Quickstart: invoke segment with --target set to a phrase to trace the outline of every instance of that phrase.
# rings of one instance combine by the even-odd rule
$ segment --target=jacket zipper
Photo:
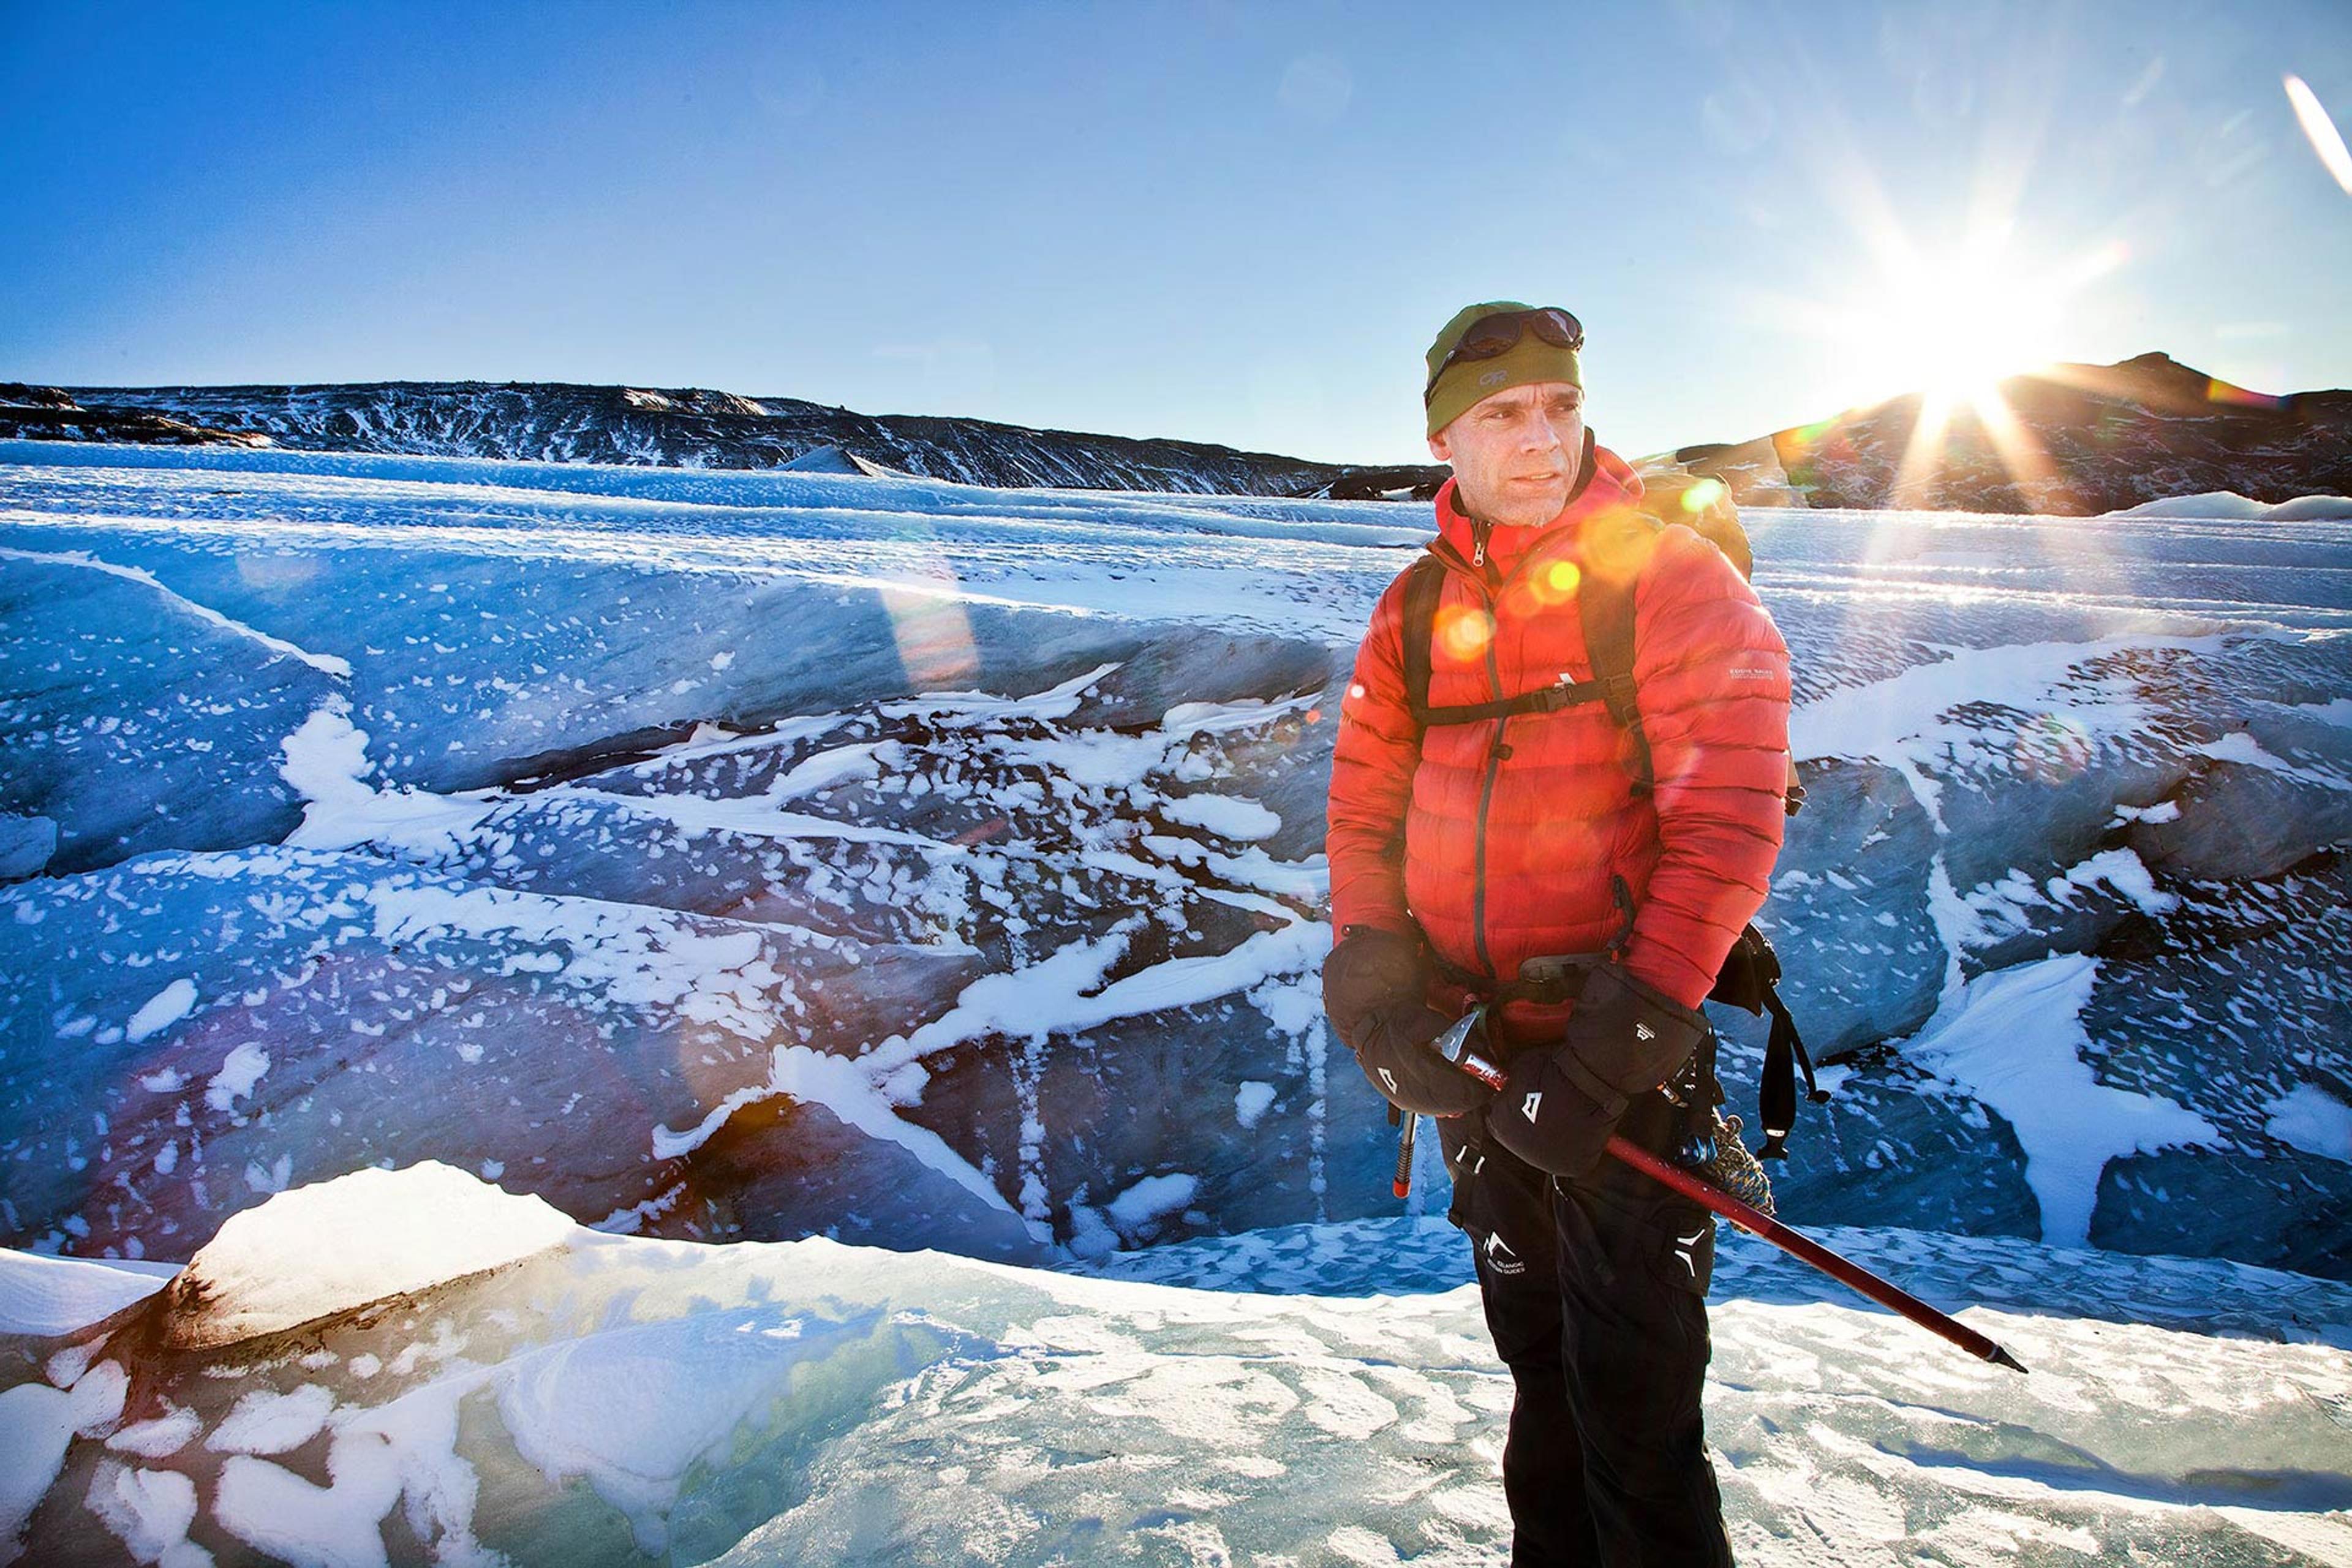
[[[1503,762],[1511,754],[1502,742],[1509,721],[1509,714],[1499,717],[1490,742],[1488,762],[1481,793],[1475,831],[1474,906],[1473,912],[1475,950],[1481,968],[1490,979],[1499,979],[1488,945],[1486,923],[1487,869],[1487,823],[1493,795]],[[1502,696],[1499,670],[1491,636],[1486,648],[1491,696],[1498,700]],[[1490,596],[1487,601],[1490,622],[1493,618],[1494,602]]]
[[[1510,715],[1496,719],[1475,825],[1473,915],[1474,951],[1480,967],[1490,979],[1500,979],[1491,954],[1486,926],[1487,827],[1492,798],[1502,763],[1511,755],[1504,742]],[[1504,695],[1492,636],[1485,647],[1491,699],[1500,700]],[[1488,590],[1481,570],[1465,573],[1480,593],[1491,624],[1498,624],[1496,595]],[[1505,586],[1543,552],[1539,546],[1528,552],[1503,579]],[[1477,531],[1473,567],[1483,569],[1486,542],[1484,531]],[[1440,555],[1451,554],[1457,563],[1462,557],[1441,542],[1435,549]]]
[[[1496,721],[1475,826],[1474,893],[1473,910],[1474,949],[1480,966],[1490,979],[1499,979],[1487,941],[1485,914],[1486,889],[1487,825],[1493,794],[1502,763],[1511,754],[1503,741],[1510,718],[1507,713]],[[1474,555],[1465,574],[1477,586],[1486,609],[1490,626],[1498,628],[1496,593],[1485,583],[1489,527],[1473,517]],[[1586,431],[1581,472],[1568,499],[1570,505],[1581,498],[1596,473],[1592,434]],[[1485,648],[1491,698],[1503,699],[1498,664],[1491,634]],[[1496,589],[1503,588],[1547,551],[1540,540],[1502,578]],[[1432,546],[1433,552],[1459,563],[1460,553],[1441,539]],[[1569,537],[1580,533],[1581,524]]]

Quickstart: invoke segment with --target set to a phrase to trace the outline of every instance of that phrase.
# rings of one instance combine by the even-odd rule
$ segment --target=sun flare
[[[2000,395],[1998,383],[2021,374],[2043,370],[2063,355],[2071,303],[2084,285],[2124,264],[2123,246],[2112,241],[2052,269],[2024,268],[2007,251],[2007,231],[1998,227],[1943,252],[1931,252],[1890,226],[1870,237],[1877,266],[1872,278],[1810,313],[1842,347],[1850,408],[1912,393],[1920,404],[1890,492],[1899,505],[1929,505],[1955,429],[1988,444],[2019,485],[2029,489],[2055,482],[2054,471],[2028,428]]]
[[[1938,403],[1981,399],[2000,379],[2051,360],[2063,321],[2063,293],[2055,284],[2025,277],[1986,257],[1920,258],[1857,298],[1851,310],[1849,334],[1854,359],[1851,380],[1874,395],[1916,391]]]
[[[2028,256],[2009,223],[1990,222],[1940,246],[1884,217],[1859,226],[1854,254],[1861,264],[1827,292],[1809,299],[1778,297],[1770,306],[1784,322],[1805,324],[1836,350],[1833,379],[1848,408],[1908,394],[1923,394],[1929,405],[1963,405],[1988,400],[1997,382],[2066,357],[2075,307],[2086,286],[2121,268],[2128,258],[2125,247],[2113,238],[2071,257]]]

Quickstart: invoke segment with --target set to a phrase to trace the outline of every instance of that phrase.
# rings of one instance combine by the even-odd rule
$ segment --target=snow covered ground
[[[616,1237],[568,1225],[548,1206],[430,1164],[297,1190],[238,1217],[172,1283],[97,1264],[0,1255],[0,1330],[118,1309],[81,1332],[0,1340],[16,1383],[0,1394],[0,1531],[26,1521],[26,1560],[528,1563],[932,1563],[1500,1562],[1509,1535],[1494,1472],[1508,1383],[1491,1363],[1458,1236],[1433,1219],[1295,1227],[1125,1255],[1092,1277],[809,1241],[712,1247]],[[1821,1300],[1818,1280],[1758,1243],[1722,1252],[1708,1414],[1734,1542],[1745,1564],[2335,1563],[2352,1554],[2352,1289],[2216,1261],[2126,1259],[1889,1231],[1831,1237],[2003,1342],[2033,1371],[2025,1378],[1955,1356],[1900,1321],[1851,1300]]]
[[[2147,502],[2110,514],[2126,517],[2162,517],[2211,520],[2258,520],[2285,521],[2305,519],[2342,520],[2352,516],[2352,498],[2335,495],[2309,495],[2277,503],[2263,503],[2231,490],[2173,497]]]
[[[1496,1555],[1492,1378],[1430,1177],[1393,1220],[1393,1133],[1318,1016],[1330,695],[1373,598],[1426,532],[1412,507],[977,489],[833,474],[704,473],[314,454],[0,445],[0,1243],[93,1259],[187,1258],[289,1188],[429,1160],[551,1205],[562,1251],[429,1296],[471,1351],[433,1354],[423,1307],[364,1308],[343,1340],[278,1348],[244,1426],[215,1343],[172,1350],[184,1419],[41,1346],[17,1350],[5,1441],[79,1431],[30,1525],[38,1542],[89,1542],[93,1516],[151,1562],[188,1530],[212,1551],[273,1550],[234,1522],[288,1512],[331,1562],[390,1513],[396,1552],[668,1540],[679,1560],[948,1559],[951,1526],[987,1561]],[[1723,1272],[1715,1431],[1748,1561],[2324,1560],[2345,1554],[2343,1304],[2336,1288],[2218,1259],[2352,1277],[2352,521],[2312,512],[2218,520],[1753,511],[1759,584],[1799,658],[1798,752],[1812,803],[1793,823],[1767,918],[1835,1100],[1807,1113],[1778,1184],[1785,1216],[1832,1230],[1937,1299],[1998,1305],[2031,1395],[1752,1258]],[[560,1371],[612,1353],[700,1414],[608,1455]],[[20,1256],[0,1293],[19,1329],[47,1333],[152,1276]],[[338,1498],[311,1497],[386,1397],[462,1359],[478,1370],[415,1400]],[[1168,1295],[1141,1281],[1298,1291],[1285,1304]],[[1390,1292],[1405,1346],[1375,1342],[1356,1292]],[[1752,1081],[1760,1034],[1732,1015],[1727,1077]]]

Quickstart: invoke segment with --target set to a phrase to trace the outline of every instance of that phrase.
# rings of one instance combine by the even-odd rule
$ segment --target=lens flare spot
[[[1546,564],[1534,573],[1528,580],[1528,595],[1537,608],[1549,608],[1561,605],[1575,595],[1582,580],[1582,573],[1575,563],[1565,561],[1556,561]]]
[[[2225,405],[2273,409],[2282,406],[2284,400],[2209,377],[2207,395],[2209,402]]]
[[[2348,195],[2352,195],[2352,153],[2315,92],[2301,78],[2290,74],[2282,79],[2298,123],[2326,170]]]
[[[1695,515],[1703,513],[1715,505],[1727,494],[1727,488],[1722,481],[1712,477],[1699,479],[1682,494],[1680,504],[1684,510]]]
[[[977,650],[964,606],[955,599],[931,589],[898,584],[884,584],[877,595],[888,619],[902,668],[917,690],[950,686],[969,679],[980,667]]]
[[[2095,748],[2088,732],[2080,724],[2056,715],[2044,715],[2019,725],[2013,752],[2020,771],[2027,777],[2040,784],[2062,784],[2081,774],[2091,762]]]
[[[1435,636],[1439,647],[1452,658],[1465,661],[1480,658],[1493,638],[1494,626],[1491,617],[1483,610],[1459,606],[1449,606],[1440,611],[1436,620]]]

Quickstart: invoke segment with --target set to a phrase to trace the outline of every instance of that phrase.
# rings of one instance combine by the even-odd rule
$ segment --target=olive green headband
[[[1528,331],[1507,352],[1491,358],[1444,363],[1471,326],[1485,317],[1530,310],[1528,305],[1517,301],[1491,301],[1465,307],[1445,324],[1425,356],[1428,373],[1437,377],[1427,402],[1427,433],[1434,437],[1455,418],[1486,397],[1510,387],[1543,382],[1564,382],[1582,387],[1580,360],[1576,351],[1557,347]]]

